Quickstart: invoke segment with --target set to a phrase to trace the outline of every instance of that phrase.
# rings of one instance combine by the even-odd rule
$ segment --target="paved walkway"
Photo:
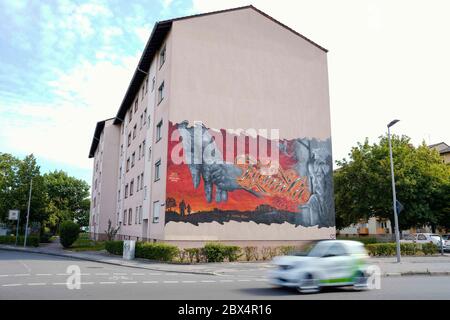
[[[44,244],[37,248],[29,248],[17,247],[10,245],[0,245],[0,249],[7,250],[21,251],[46,254],[73,258],[110,264],[158,271],[184,273],[205,274],[209,275],[246,274],[250,275],[255,272],[259,272],[267,270],[273,266],[268,262],[244,262],[222,263],[183,264],[154,262],[142,259],[137,259],[130,261],[124,260],[119,256],[111,255],[105,251],[75,252],[68,250],[64,250],[58,242],[48,244]],[[396,263],[396,257],[376,257],[370,258],[371,263],[379,266],[383,276],[424,275],[450,275],[450,255],[446,254],[443,256],[438,255],[432,256],[408,257],[402,257],[402,263]]]

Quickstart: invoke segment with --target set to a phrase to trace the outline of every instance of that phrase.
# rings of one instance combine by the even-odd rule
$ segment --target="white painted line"
[[[93,282],[82,282],[79,284],[84,285],[91,285],[95,283]]]
[[[65,285],[68,283],[64,282],[56,282],[51,284],[55,285]]]
[[[28,283],[29,286],[37,286],[46,285],[46,283]]]
[[[234,280],[220,280],[220,282],[234,282]]]
[[[249,282],[252,280],[244,279],[240,279],[236,281],[240,282]]]
[[[101,284],[115,284],[118,282],[112,281],[108,282],[98,282]]]
[[[0,275],[0,277],[8,277],[10,275]]]
[[[1,286],[6,287],[11,287],[16,286],[20,286],[23,284],[5,284]]]
[[[127,275],[127,273],[113,273],[113,275]]]
[[[197,281],[188,280],[186,281],[182,281],[182,283],[197,283]]]
[[[25,276],[29,276],[32,274],[16,274],[13,276],[18,277]]]
[[[81,276],[88,276],[91,274],[89,273],[80,273]]]
[[[150,273],[147,275],[161,275],[161,273]]]
[[[123,281],[120,283],[125,284],[135,284],[138,282],[136,281]]]
[[[46,273],[42,273],[40,274],[36,274],[36,276],[51,276],[51,274]]]
[[[71,274],[65,273],[58,273],[55,275],[62,276],[68,276]]]
[[[148,284],[153,283],[157,283],[160,281],[142,281],[142,283]]]
[[[201,280],[202,283],[214,283],[217,281],[213,280]]]
[[[180,281],[162,281],[165,283],[177,283]]]
[[[108,273],[95,273],[95,275],[102,276],[106,276],[110,274]]]

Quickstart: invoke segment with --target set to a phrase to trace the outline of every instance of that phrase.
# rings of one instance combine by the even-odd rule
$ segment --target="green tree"
[[[388,141],[386,136],[380,137],[379,143],[370,145],[367,139],[353,148],[349,154],[350,161],[345,159],[336,162],[339,167],[334,175],[336,214],[337,227],[341,228],[356,222],[360,219],[366,219],[373,216],[390,219],[393,223],[392,196]],[[427,225],[435,226],[443,220],[442,213],[445,201],[443,189],[450,180],[450,167],[443,164],[437,152],[428,148],[424,143],[416,148],[411,143],[409,137],[393,135],[392,141],[397,198],[405,207],[399,217],[399,224],[401,229],[418,226]]]
[[[48,222],[50,227],[54,230],[57,230],[60,223],[65,220],[77,220],[81,227],[89,224],[89,211],[90,203],[88,198],[89,196],[89,185],[83,180],[72,177],[65,172],[60,170],[59,171],[55,171],[45,174],[44,177],[47,194],[49,202],[47,207],[49,216]]]
[[[18,182],[17,179],[17,174],[19,163],[19,159],[16,158],[9,154],[4,153],[0,153],[0,221],[6,221],[9,208],[10,209],[18,209],[15,207],[17,204],[14,198],[14,193],[17,187]]]

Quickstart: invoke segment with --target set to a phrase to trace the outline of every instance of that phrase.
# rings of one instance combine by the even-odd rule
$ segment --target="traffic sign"
[[[397,215],[402,211],[404,210],[404,207],[397,199],[396,202]]]
[[[20,211],[18,210],[9,210],[9,214],[8,219],[11,220],[18,220],[19,214]]]

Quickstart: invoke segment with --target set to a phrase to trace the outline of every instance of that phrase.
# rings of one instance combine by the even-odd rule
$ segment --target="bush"
[[[436,245],[432,243],[426,243],[421,245],[423,246],[421,247],[422,251],[425,255],[430,255],[438,253],[439,250],[437,245]]]
[[[245,259],[246,261],[250,261],[254,259],[257,260],[258,258],[258,254],[257,247],[249,246],[247,246],[243,248]]]
[[[267,260],[271,259],[277,255],[277,248],[269,247],[263,247],[261,250],[261,256],[263,260]]]
[[[370,244],[366,245],[366,248],[370,256],[390,256],[395,255],[396,251],[396,244],[394,243],[377,243],[373,244]]]
[[[420,252],[420,248],[417,244],[413,243],[401,243],[400,246],[401,254],[404,255],[414,255],[418,252]],[[395,251],[396,253],[396,248]]]
[[[40,242],[43,243],[50,243],[51,241],[52,236],[54,236],[49,232],[43,232],[40,236]]]
[[[241,253],[241,248],[238,246],[224,246],[224,256],[229,260],[227,261],[232,262],[237,261],[242,254]],[[256,253],[257,255],[257,252]]]
[[[39,247],[40,240],[38,236],[37,236],[32,235],[27,237],[27,246]],[[16,237],[14,236],[0,236],[0,244],[10,244],[14,245],[16,242]],[[24,236],[19,236],[17,243],[17,245],[19,245],[23,246],[24,242]]]
[[[175,246],[163,243],[148,243],[136,242],[135,257],[161,261],[172,261],[179,253],[179,249]]]
[[[237,260],[241,256],[240,252],[241,248],[237,246],[232,246],[224,245],[220,243],[207,243],[202,250],[207,262],[222,262],[226,259],[231,262]]]
[[[64,248],[69,248],[78,238],[80,232],[80,228],[79,225],[72,221],[65,221],[61,224],[60,229],[60,241]]]
[[[288,255],[295,251],[296,249],[296,247],[294,246],[281,246],[277,248],[280,255]]]
[[[202,261],[204,257],[203,250],[202,248],[187,248],[183,250],[185,253],[190,263],[194,263],[194,262],[198,263]]]
[[[123,255],[123,241],[106,241],[105,244],[105,248],[107,251],[108,252],[115,255]]]

